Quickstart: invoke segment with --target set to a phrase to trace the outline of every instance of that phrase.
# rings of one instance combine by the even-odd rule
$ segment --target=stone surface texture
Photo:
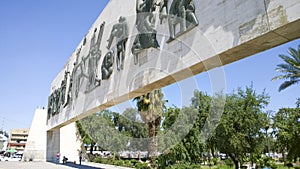
[[[34,115],[32,122],[31,127],[29,131],[27,142],[23,153],[23,157],[22,160],[25,161],[45,161],[46,159],[46,130],[47,110],[38,108],[35,112]]]

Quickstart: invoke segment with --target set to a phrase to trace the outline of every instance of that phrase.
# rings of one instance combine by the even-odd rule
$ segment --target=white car
[[[2,162],[2,160],[5,161],[21,161],[22,157],[23,156],[18,155],[14,155],[10,157],[8,157],[6,156],[1,159]]]

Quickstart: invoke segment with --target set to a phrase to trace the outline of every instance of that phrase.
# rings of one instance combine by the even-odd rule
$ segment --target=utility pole
[[[2,117],[2,120],[1,131],[4,131],[4,129],[5,117]]]

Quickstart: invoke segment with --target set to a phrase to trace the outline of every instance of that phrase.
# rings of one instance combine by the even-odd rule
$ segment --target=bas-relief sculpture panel
[[[48,117],[50,118],[78,103],[85,100],[85,96],[92,97],[87,100],[96,99],[96,105],[106,103],[107,99],[99,99],[99,97],[107,97],[121,100],[119,93],[123,95],[129,92],[140,92],[139,88],[154,81],[149,77],[147,73],[139,74],[139,72],[147,72],[147,66],[153,66],[153,63],[158,63],[159,69],[171,74],[185,67],[180,65],[193,65],[227,50],[241,43],[241,35],[250,34],[254,37],[258,35],[244,30],[254,30],[253,26],[258,25],[257,16],[264,16],[268,7],[270,1],[265,1],[265,6],[260,6],[259,10],[255,8],[240,16],[239,12],[244,12],[239,8],[246,8],[245,3],[253,3],[260,5],[260,0],[247,0],[236,3],[238,1],[228,0],[207,1],[201,0],[197,1],[193,0],[138,0],[132,1],[126,0],[126,4],[122,4],[122,9],[118,9],[116,13],[111,12],[100,16],[74,53],[74,56],[55,81],[55,85],[49,97],[49,108]],[[115,0],[110,2],[110,7],[119,6],[119,1]],[[133,77],[128,80],[123,80],[128,76],[134,76],[139,75],[138,77]],[[241,29],[245,23],[249,23],[246,29]],[[197,48],[195,53],[191,54],[191,49]],[[84,112],[94,107],[88,107],[89,109],[82,108]],[[212,63],[210,67],[214,67],[216,63]],[[130,86],[135,81],[136,85]],[[112,18],[116,21],[112,24]],[[198,68],[203,71],[206,68]],[[155,80],[161,76],[157,75]],[[286,10],[285,6],[281,11]],[[248,20],[242,16],[247,16]],[[200,35],[196,33],[200,30]],[[109,9],[103,11],[106,13]],[[281,0],[273,0],[277,2]],[[113,105],[110,101],[109,105]],[[203,44],[203,39],[206,40]],[[235,16],[239,14],[240,17]]]
[[[85,88],[85,93],[88,93],[99,87],[104,81],[109,79],[113,73],[115,62],[117,71],[123,70],[126,57],[126,45],[129,35],[129,29],[126,17],[120,16],[117,23],[112,26],[107,43],[106,47],[108,51],[102,59],[102,64],[98,65],[102,57],[101,43],[105,26],[105,21],[97,28],[93,29],[90,39],[86,36],[83,40],[81,45],[75,52],[76,58],[73,64],[73,69],[69,70],[69,66],[65,71],[65,75],[59,87],[50,94],[48,101],[48,119],[57,114],[64,108],[72,104],[73,100],[77,99],[83,80],[87,81]],[[167,43],[171,43],[174,39],[198,25],[198,21],[195,15],[195,7],[192,1],[188,0],[174,0],[170,2],[167,0],[156,1],[152,0],[136,0],[136,12],[135,27],[138,31],[131,48],[132,57],[134,57],[134,64],[138,64],[139,55],[142,51],[151,48],[155,48],[159,50],[160,46],[156,38],[157,30],[155,29],[157,10],[161,24],[168,24],[170,37]],[[83,48],[87,48],[87,41],[90,41],[87,55],[83,56],[82,52]],[[180,30],[175,30],[178,23],[180,26]],[[112,45],[114,41],[116,41],[116,45]],[[148,59],[142,62],[147,62],[149,58],[146,56]],[[163,22],[165,19],[168,23]]]

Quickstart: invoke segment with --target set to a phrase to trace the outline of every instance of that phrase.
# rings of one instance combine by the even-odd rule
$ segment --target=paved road
[[[0,164],[0,169],[130,169],[128,168],[102,164],[86,162],[83,162],[82,165],[77,165],[72,163],[62,164],[58,164],[46,162],[9,162],[1,161]]]

